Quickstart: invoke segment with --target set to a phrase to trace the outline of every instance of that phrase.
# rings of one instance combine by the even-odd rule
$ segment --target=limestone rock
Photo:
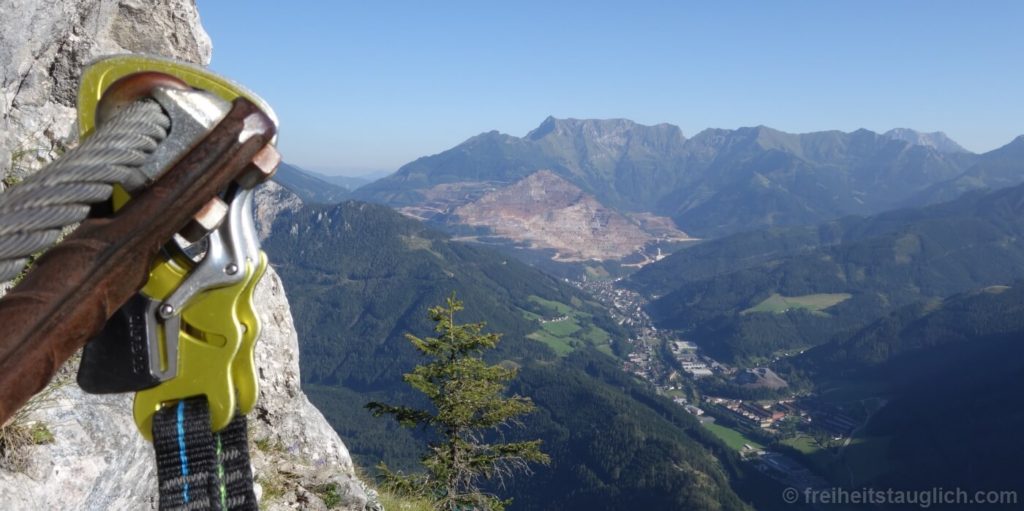
[[[254,199],[254,216],[259,239],[264,240],[270,235],[273,224],[278,215],[283,212],[294,212],[301,208],[303,203],[299,197],[288,189],[273,181],[268,181],[257,188]]]
[[[320,412],[309,401],[300,389],[297,335],[281,280],[275,272],[269,271],[256,290],[255,301],[261,305],[261,319],[263,323],[263,339],[256,353],[256,360],[259,371],[260,398],[250,418],[253,457],[257,481],[265,490],[268,484],[277,486],[283,497],[267,501],[264,509],[313,509],[311,502],[320,502],[318,495],[333,486],[332,492],[338,496],[344,509],[363,510],[377,509],[374,496],[356,477],[348,450]]]
[[[202,26],[193,0],[0,0],[0,171],[1,177],[23,177],[50,160],[74,141],[75,102],[80,74],[86,63],[102,55],[131,52],[154,54],[204,64],[210,61],[211,47],[209,38]]]
[[[74,383],[74,373],[78,363],[70,362],[46,391],[35,398],[29,405],[35,408],[25,421],[44,425],[53,436],[52,443],[22,447],[23,467],[0,466],[0,500],[5,510],[63,509],[156,509],[156,482],[154,456],[151,447],[138,432],[132,417],[132,399],[130,395],[95,396],[83,393]]]

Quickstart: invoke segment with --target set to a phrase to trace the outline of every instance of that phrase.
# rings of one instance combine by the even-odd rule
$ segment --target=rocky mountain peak
[[[581,138],[597,142],[603,141],[608,142],[620,141],[650,133],[661,133],[673,136],[681,143],[685,138],[677,126],[665,123],[650,126],[637,123],[628,119],[617,118],[609,119],[577,119],[573,118],[559,119],[549,115],[540,125],[525,136],[526,140],[537,141],[547,138]]]
[[[521,142],[550,158],[546,163],[554,170],[561,168],[595,187],[587,191],[614,194],[600,176],[617,173],[616,169],[623,160],[651,161],[672,158],[680,152],[686,140],[678,126],[663,124],[651,126],[639,124],[628,119],[557,119],[550,116],[536,129],[528,134]]]
[[[904,141],[914,145],[918,145],[932,148],[943,153],[968,153],[970,152],[948,137],[945,133],[940,131],[928,133],[919,132],[912,129],[904,128],[895,128],[884,133],[883,136],[892,139]]]
[[[524,139],[534,141],[548,140],[553,142],[559,139],[570,140],[575,143],[586,142],[607,146],[623,146],[632,141],[643,143],[647,138],[658,138],[673,142],[681,143],[687,139],[678,126],[663,123],[649,126],[633,122],[628,119],[558,119],[549,116],[540,126],[526,134]]]
[[[749,136],[758,146],[764,149],[777,149],[796,154],[802,153],[799,135],[794,135],[762,125],[750,128],[738,128],[737,134]]]
[[[548,135],[562,136],[606,132],[622,132],[639,125],[632,121],[624,119],[577,119],[573,118],[559,119],[549,116],[534,130],[527,134],[526,139],[536,140]]]

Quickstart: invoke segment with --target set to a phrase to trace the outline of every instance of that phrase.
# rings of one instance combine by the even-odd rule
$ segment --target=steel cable
[[[147,158],[167,136],[170,128],[170,119],[156,101],[142,100],[126,107],[96,129],[94,134],[40,171],[0,194],[0,283],[16,276],[26,265],[30,256],[49,249],[59,238],[63,228],[80,222],[88,215],[91,205],[108,200],[114,184],[120,184],[131,192],[147,183],[147,177],[140,169]]]

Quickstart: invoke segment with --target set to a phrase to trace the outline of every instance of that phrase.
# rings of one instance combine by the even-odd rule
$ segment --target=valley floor
[[[606,307],[613,318],[633,334],[626,342],[630,348],[622,369],[647,382],[700,420],[703,425],[748,462],[780,483],[789,487],[823,489],[837,485],[864,484],[874,473],[877,459],[883,451],[876,448],[847,449],[852,445],[877,447],[877,440],[859,436],[870,417],[885,402],[861,396],[837,396],[793,391],[784,380],[766,367],[740,368],[716,360],[674,332],[656,328],[645,311],[646,301],[639,293],[617,287],[614,280],[569,281]],[[830,295],[830,304],[847,297]],[[737,391],[749,391],[750,396],[735,395]],[[710,385],[705,382],[725,382],[729,385]],[[778,353],[781,358],[797,353]],[[713,391],[722,388],[721,396]]]

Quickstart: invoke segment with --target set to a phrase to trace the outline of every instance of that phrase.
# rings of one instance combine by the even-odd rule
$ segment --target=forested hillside
[[[663,326],[690,331],[694,339],[722,359],[740,361],[767,357],[776,351],[820,344],[851,333],[886,313],[904,305],[947,296],[975,288],[1006,283],[1024,275],[1024,208],[1024,187],[1019,186],[985,194],[972,193],[952,202],[919,209],[900,210],[865,219],[849,218],[814,228],[802,228],[765,233],[759,232],[737,235],[686,249],[646,268],[629,280],[635,288],[667,293],[652,303],[651,314]],[[698,262],[717,259],[715,263]]]
[[[582,333],[600,329],[613,339],[623,339],[621,328],[576,290],[527,266],[484,249],[455,242],[385,207],[349,201],[335,207],[308,207],[293,213],[281,213],[265,246],[287,287],[300,338],[304,388],[342,436],[362,466],[371,467],[381,460],[396,468],[413,468],[423,444],[418,432],[399,429],[387,420],[373,419],[362,407],[367,401],[414,402],[400,378],[420,361],[402,333],[430,334],[425,308],[439,303],[453,290],[465,303],[464,321],[486,320],[491,330],[505,333],[495,357],[522,367],[515,388],[535,398],[540,410],[528,419],[526,435],[543,439],[555,462],[539,477],[515,483],[512,494],[519,502],[513,509],[548,509],[553,501],[564,509],[590,509],[593,503],[649,502],[660,508],[742,509],[746,507],[729,486],[730,479],[744,488],[759,476],[740,472],[719,441],[703,433],[693,420],[673,404],[623,374],[611,352],[598,350]],[[579,336],[560,357],[541,336],[526,337],[542,329],[540,319],[556,314],[571,315],[579,324]]]
[[[334,204],[346,199],[349,195],[348,189],[323,179],[319,176],[287,163],[281,163],[274,176],[274,180],[297,195],[305,202],[313,204]]]
[[[908,305],[872,323],[847,339],[807,351],[783,366],[813,380],[819,389],[831,389],[852,399],[884,403],[843,454],[842,461],[866,456],[873,461],[875,476],[869,481],[841,481],[846,484],[909,488],[957,487],[971,490],[1024,489],[1017,468],[1024,450],[1017,438],[1024,425],[1024,415],[1018,412],[1024,404],[1020,386],[1024,373],[1024,358],[1020,357],[1024,335],[1024,281],[1017,281],[1008,286],[993,286],[939,300]]]
[[[666,398],[655,396],[603,356],[587,351],[576,353],[559,366],[532,364],[524,368],[514,390],[534,398],[541,411],[526,420],[528,434],[541,433],[553,462],[551,467],[537,467],[535,476],[514,480],[511,489],[525,509],[579,509],[609,511],[628,509],[672,510],[681,509],[741,509],[745,507],[728,486],[774,500],[780,490],[749,465],[742,464],[737,455],[714,438],[694,417]]]

